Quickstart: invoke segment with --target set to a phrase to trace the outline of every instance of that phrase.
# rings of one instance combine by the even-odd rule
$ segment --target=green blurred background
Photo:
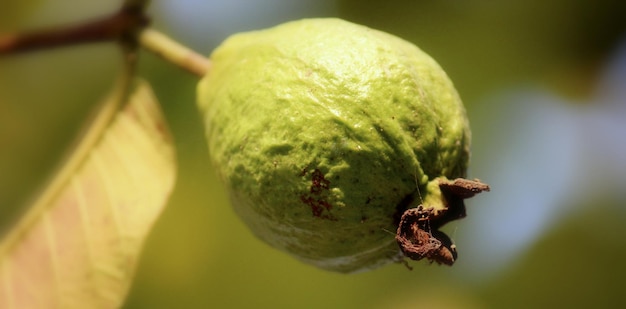
[[[591,1],[440,1],[272,0],[246,1],[154,0],[150,9],[155,27],[206,55],[226,37],[236,32],[268,27],[292,19],[335,16],[395,34],[419,45],[446,69],[465,102],[473,129],[474,143],[470,177],[478,177],[492,186],[492,192],[468,200],[468,217],[445,228],[456,242],[461,255],[453,268],[414,262],[414,271],[395,264],[366,273],[347,275],[329,273],[301,263],[255,239],[233,213],[208,161],[201,120],[195,106],[195,77],[142,52],[139,72],[152,83],[169,120],[178,152],[179,176],[171,200],[148,240],[125,308],[397,308],[626,307],[626,48],[626,2],[609,0]],[[6,230],[45,182],[92,111],[94,104],[110,87],[121,66],[118,50],[110,44],[96,44],[0,58],[0,227]],[[74,22],[113,12],[121,1],[30,1],[4,0],[0,6],[0,31],[16,31]]]

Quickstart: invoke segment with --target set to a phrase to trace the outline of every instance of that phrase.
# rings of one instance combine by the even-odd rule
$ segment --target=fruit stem
[[[211,64],[209,59],[185,46],[177,42],[156,30],[149,28],[145,28],[140,33],[138,39],[140,45],[144,48],[156,54],[166,60],[178,66],[183,69],[200,77],[203,77],[210,69]]]

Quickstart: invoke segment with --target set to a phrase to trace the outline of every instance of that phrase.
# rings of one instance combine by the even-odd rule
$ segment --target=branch
[[[144,12],[146,8],[149,4],[151,0],[125,0],[123,4],[123,8],[130,9],[138,10],[139,11]]]
[[[29,33],[9,34],[6,35],[0,34],[0,55],[19,53],[70,45],[118,40],[127,43],[133,41],[135,31],[148,25],[149,20],[137,6],[126,6],[114,14],[105,18],[77,25],[42,30]]]
[[[10,34],[6,35],[0,34],[0,55],[12,54],[71,45],[97,42],[114,41],[120,42],[125,49],[125,54],[129,57],[134,57],[138,44],[168,61],[200,77],[204,76],[210,68],[210,60],[153,29],[145,29],[149,23],[149,19],[144,12],[149,0],[126,0],[119,11],[102,19],[76,25],[49,29],[28,33]]]

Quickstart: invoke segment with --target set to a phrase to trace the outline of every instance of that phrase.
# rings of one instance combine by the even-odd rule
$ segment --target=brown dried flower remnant
[[[471,197],[478,193],[490,190],[489,186],[477,180],[470,180],[459,178],[453,181],[441,182],[439,185],[445,198],[448,202],[447,209],[438,212],[432,207],[425,208],[422,204],[415,208],[410,208],[404,212],[400,220],[396,235],[396,239],[404,255],[413,260],[420,260],[426,258],[433,262],[440,264],[452,265],[455,261],[457,257],[456,248],[448,236],[438,230],[439,227],[448,222],[465,216],[465,207],[462,199]]]

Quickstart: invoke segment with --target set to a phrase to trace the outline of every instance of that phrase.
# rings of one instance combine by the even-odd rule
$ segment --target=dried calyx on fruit
[[[477,180],[470,180],[458,178],[453,181],[441,180],[439,186],[447,207],[441,210],[430,207],[425,207],[421,204],[414,208],[407,209],[402,215],[396,234],[396,239],[404,255],[414,260],[420,260],[424,258],[442,264],[452,265],[457,257],[456,247],[447,235],[437,229],[449,221],[465,217],[465,209],[463,200],[483,191],[489,191],[489,186]]]
[[[270,29],[233,35],[212,53],[212,71],[198,85],[198,100],[205,122],[210,156],[229,193],[236,212],[257,236],[274,247],[289,253],[303,261],[333,271],[352,272],[370,269],[408,257],[414,259],[426,258],[439,263],[452,264],[456,257],[455,247],[448,237],[437,229],[447,222],[465,216],[463,199],[490,188],[479,181],[464,180],[469,158],[470,132],[464,108],[450,80],[434,60],[412,44],[389,34],[337,19],[309,19],[284,24]],[[388,232],[396,230],[396,238]]]

